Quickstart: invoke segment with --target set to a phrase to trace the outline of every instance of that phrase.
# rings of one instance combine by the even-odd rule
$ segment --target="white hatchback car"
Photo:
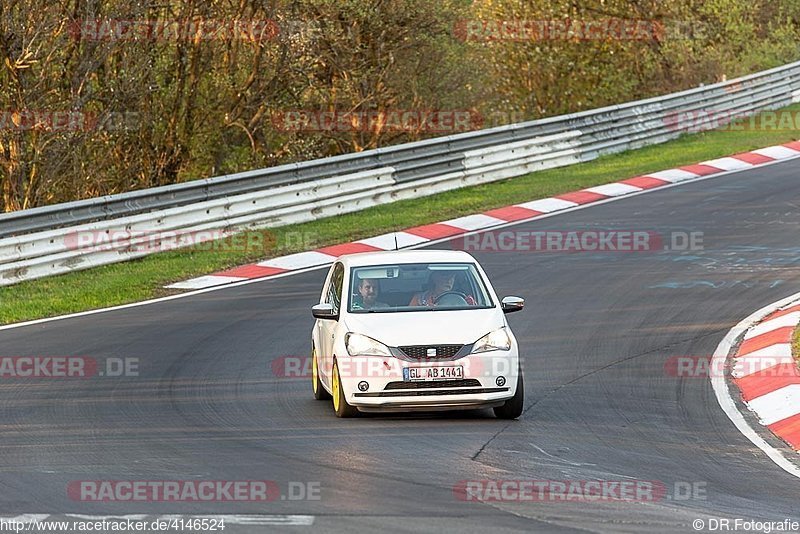
[[[523,410],[524,388],[517,343],[504,314],[522,310],[525,301],[518,297],[498,299],[483,270],[471,255],[462,251],[415,250],[355,254],[342,256],[331,266],[318,304],[311,309],[316,320],[312,334],[312,376],[314,397],[319,400],[332,398],[337,417],[352,417],[360,411],[393,411],[470,409],[492,407],[497,418],[518,418]]]

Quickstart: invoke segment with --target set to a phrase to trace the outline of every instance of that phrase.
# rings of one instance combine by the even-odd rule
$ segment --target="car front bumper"
[[[471,409],[499,406],[515,395],[519,369],[518,354],[515,346],[510,351],[495,351],[479,354],[473,354],[454,360],[428,361],[405,361],[394,358],[372,357],[349,357],[337,359],[340,372],[340,380],[348,403],[364,411],[425,411]],[[409,367],[447,367],[460,366],[463,370],[463,377],[437,381],[418,381],[404,380],[403,369]]]

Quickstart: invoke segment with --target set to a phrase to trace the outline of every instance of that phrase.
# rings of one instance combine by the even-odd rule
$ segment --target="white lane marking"
[[[751,152],[778,160],[784,159],[800,155],[800,152],[780,145],[759,149],[751,151]]]
[[[750,168],[753,164],[742,160],[731,157],[722,157],[724,158],[715,159],[702,162],[699,164],[718,168],[726,171]]]
[[[398,231],[377,236],[357,241],[355,243],[361,243],[375,247],[384,250],[395,250],[396,246],[400,248],[405,248],[423,243],[427,243],[429,239],[402,231]]]
[[[181,289],[198,289],[237,282],[248,279],[243,277],[238,277],[218,275],[207,275],[177,283],[166,286],[166,288]]]
[[[643,176],[655,178],[669,182],[675,183],[696,178],[700,175],[691,172],[679,169],[672,169],[651,173],[650,173]]]
[[[272,267],[290,270],[299,269],[333,263],[336,258],[334,256],[316,251],[307,251],[280,257],[255,264],[262,267]]]
[[[800,311],[794,312],[761,323],[747,332],[744,338],[746,340],[775,330],[779,328],[790,326],[795,327],[800,321]]]
[[[516,206],[545,213],[549,213],[579,206],[579,204],[574,202],[553,198],[546,198],[516,205]]]
[[[770,445],[752,428],[748,424],[737,408],[731,396],[723,373],[712,373],[711,380],[715,395],[720,406],[731,421],[742,434],[761,450],[777,465],[789,474],[800,478],[800,468],[788,460],[781,452]],[[781,308],[800,300],[800,292],[770,305],[755,312],[743,320],[728,332],[718,346],[713,356],[711,364],[711,369],[723,369],[732,347],[736,340],[746,329],[755,324],[761,319]]]
[[[496,226],[505,223],[506,221],[497,218],[482,214],[475,214],[444,221],[440,224],[444,224],[469,231]]]
[[[293,276],[327,268],[330,265],[319,265],[262,278],[244,280],[236,283],[190,291],[184,293],[162,297],[131,303],[39,319],[32,320],[0,326],[0,331],[32,326],[60,320],[84,317],[97,314],[145,306],[198,295],[211,292],[241,287],[249,284],[269,282],[285,277]],[[593,208],[608,203],[631,198],[636,196],[669,189],[691,183],[720,178],[746,171],[751,169],[742,169],[733,171],[727,171],[701,176],[682,182],[669,184],[656,188],[646,189],[642,191],[619,197],[613,197],[582,205],[576,203],[568,202],[570,208],[560,209],[553,213],[546,213],[515,221],[508,222],[495,228],[500,229],[526,224],[532,220],[542,220],[584,209]],[[483,232],[479,230],[459,235],[432,240],[408,247],[412,249],[451,241],[455,239],[463,239],[464,236]],[[776,160],[757,165],[753,168],[761,168],[786,163],[787,160],[780,161]],[[530,206],[542,200],[521,204],[515,206],[530,209],[537,209]],[[544,199],[544,201],[551,201],[562,202],[557,199]],[[394,234],[385,234],[389,236]]]
[[[761,422],[765,425],[769,425],[796,415],[800,413],[800,384],[792,384],[753,399],[746,404],[758,415]]]
[[[643,188],[621,183],[611,183],[584,189],[587,191],[607,196],[614,197],[641,191],[643,190]]]

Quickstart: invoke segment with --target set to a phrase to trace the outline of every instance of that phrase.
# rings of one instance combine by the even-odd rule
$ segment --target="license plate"
[[[438,366],[436,367],[408,367],[403,369],[403,375],[404,381],[429,381],[459,379],[463,379],[463,366]]]

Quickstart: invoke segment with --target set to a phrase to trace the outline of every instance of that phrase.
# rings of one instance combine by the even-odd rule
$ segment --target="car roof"
[[[382,251],[342,255],[337,259],[347,267],[358,267],[374,265],[418,263],[453,262],[461,262],[476,263],[475,258],[466,252],[454,250],[427,250]]]

